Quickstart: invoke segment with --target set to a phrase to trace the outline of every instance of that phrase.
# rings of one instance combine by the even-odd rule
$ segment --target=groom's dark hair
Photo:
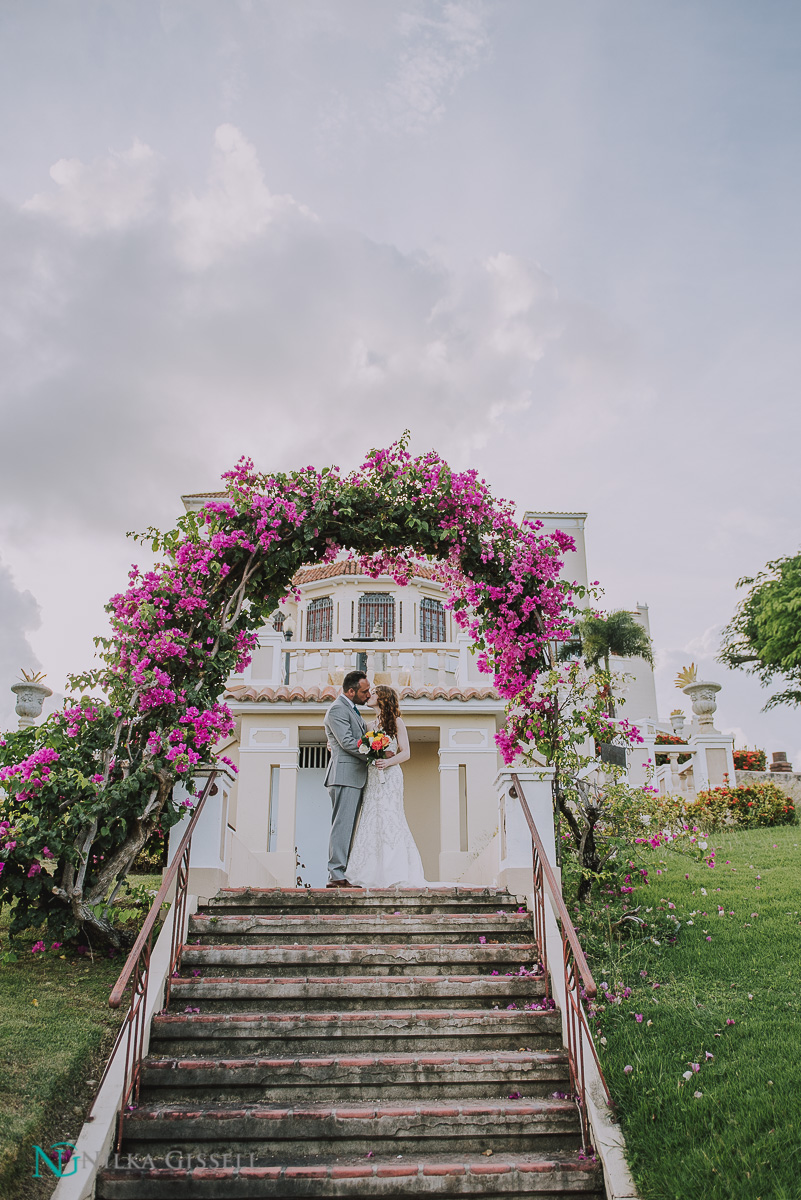
[[[366,673],[360,670],[354,670],[345,675],[343,682],[343,692],[347,694],[349,691],[356,690],[361,680],[367,678]]]

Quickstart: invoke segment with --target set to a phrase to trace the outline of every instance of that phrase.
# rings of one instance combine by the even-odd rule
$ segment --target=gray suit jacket
[[[366,756],[359,753],[358,742],[364,732],[358,716],[348,698],[342,694],[330,705],[324,721],[324,725],[331,748],[331,757],[324,783],[325,786],[336,785],[363,788],[367,780],[368,766]]]

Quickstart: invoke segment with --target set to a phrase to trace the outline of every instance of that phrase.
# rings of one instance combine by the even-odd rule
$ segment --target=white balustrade
[[[377,672],[398,688],[407,684],[417,688],[433,684],[444,687],[467,685],[467,679],[462,660],[461,647],[451,643],[373,642],[354,642],[345,646],[328,643],[284,641],[280,644],[281,678],[283,683],[286,658],[289,662],[289,686],[322,687],[335,683],[356,667],[358,654],[366,656],[366,672],[371,679]],[[253,675],[252,683],[275,686],[274,678],[262,680]]]

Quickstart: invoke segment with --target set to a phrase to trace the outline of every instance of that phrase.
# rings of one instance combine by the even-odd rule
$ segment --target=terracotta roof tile
[[[245,684],[228,687],[223,698],[240,702],[257,702],[264,701],[273,703],[312,702],[332,702],[339,694],[340,688],[333,685],[305,687],[299,685],[258,688]],[[498,700],[499,696],[493,687],[485,686],[470,686],[463,688],[454,687],[448,688],[438,685],[429,685],[418,688],[408,686],[396,688],[401,701],[421,699],[464,702],[472,700]]]
[[[343,576],[355,576],[364,574],[359,568],[359,564],[351,560],[345,560],[303,567],[293,576],[293,584],[303,584],[321,580]],[[430,579],[435,578],[435,569],[427,564],[421,563],[416,565],[415,570],[416,577]]]

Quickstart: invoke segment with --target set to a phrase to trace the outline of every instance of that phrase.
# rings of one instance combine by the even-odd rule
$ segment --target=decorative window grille
[[[333,632],[333,604],[330,597],[320,597],[310,601],[307,609],[306,632],[306,640],[310,642],[328,642],[332,640]]]
[[[359,601],[358,624],[358,637],[378,636],[385,641],[395,641],[395,604],[393,594],[376,592],[362,595]]]
[[[446,641],[446,623],[445,610],[443,604],[435,599],[423,598],[420,607],[420,623],[421,641],[434,643]]]
[[[275,630],[279,632],[283,631],[283,627],[286,616],[283,612],[277,611],[272,618],[272,623]]]
[[[299,751],[299,765],[301,769],[323,769],[327,767],[330,757],[330,753],[325,744],[308,744],[300,746]]]

